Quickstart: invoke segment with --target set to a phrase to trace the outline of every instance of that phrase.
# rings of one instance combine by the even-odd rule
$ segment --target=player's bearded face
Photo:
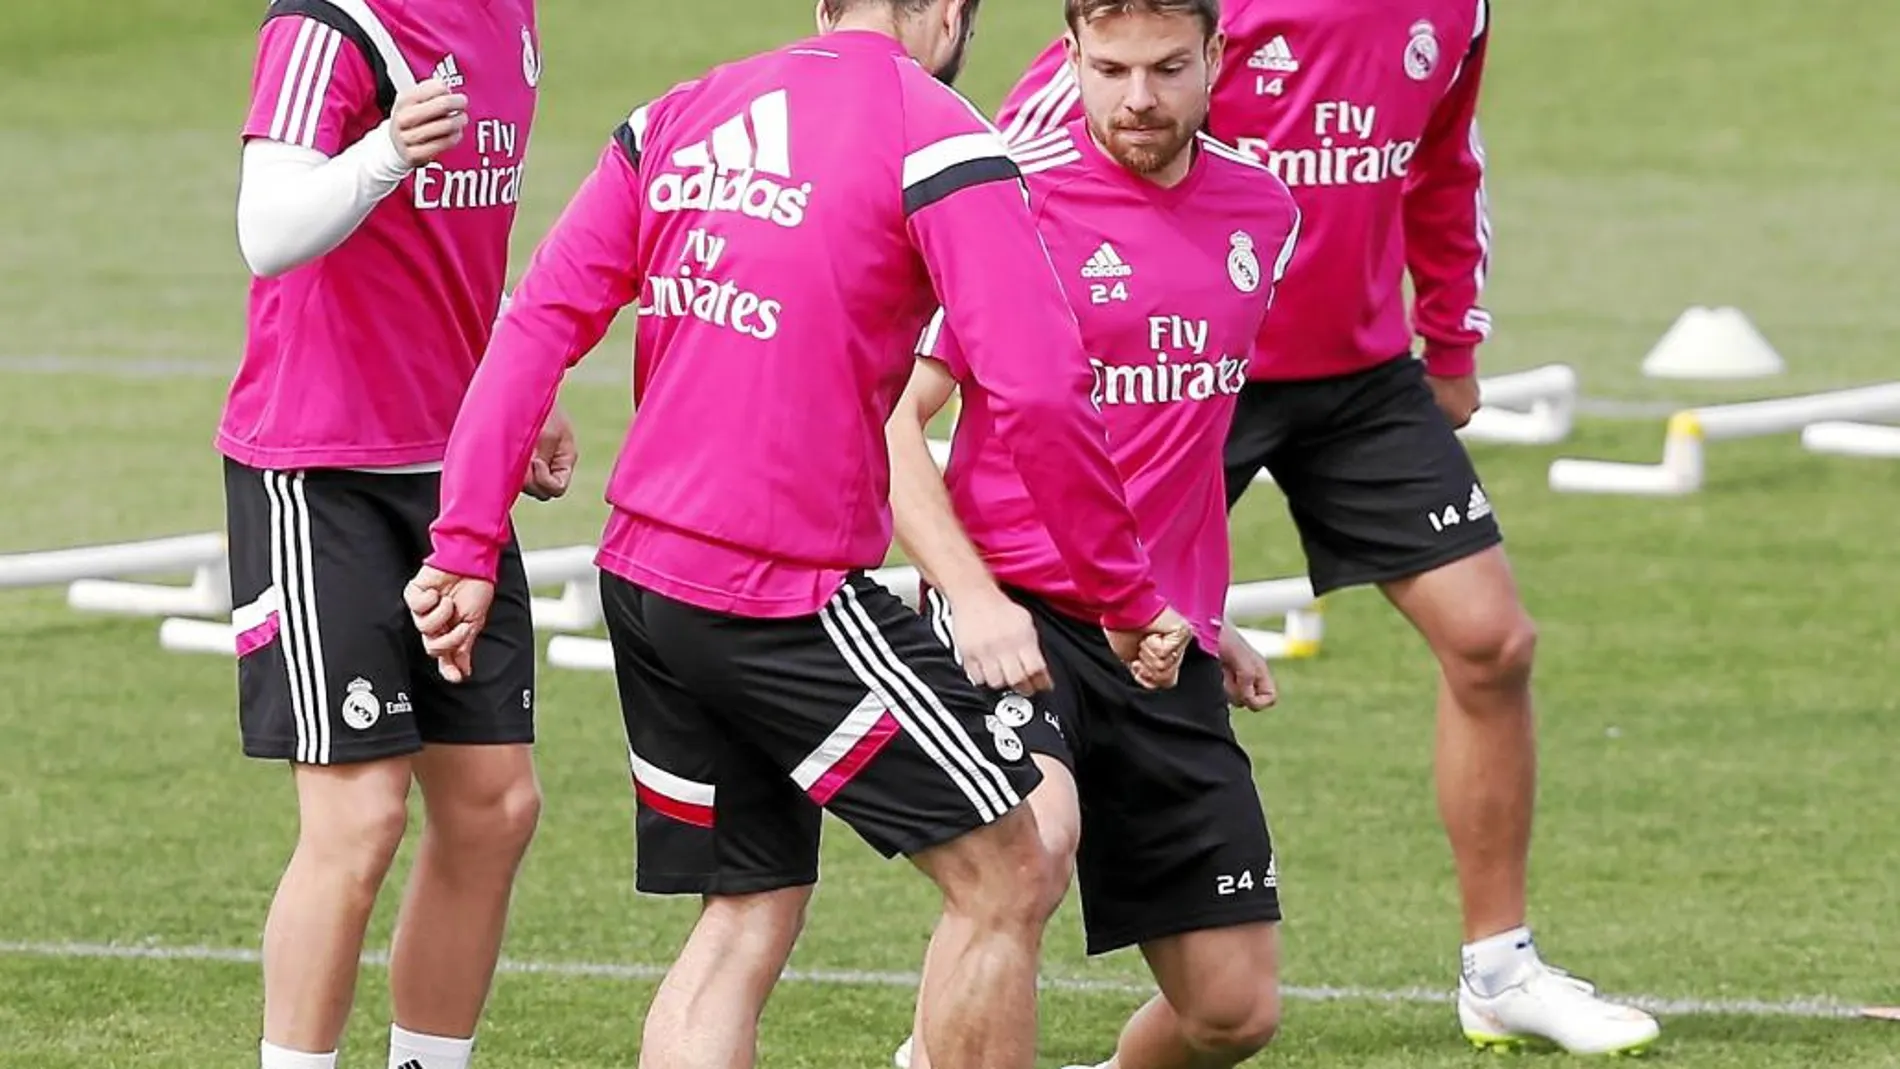
[[[1118,163],[1139,174],[1161,171],[1188,149],[1208,112],[1211,81],[1218,64],[1222,42],[1219,34],[1209,38],[1196,18],[1183,14],[1132,13],[1098,18],[1081,26],[1068,45],[1091,133]]]

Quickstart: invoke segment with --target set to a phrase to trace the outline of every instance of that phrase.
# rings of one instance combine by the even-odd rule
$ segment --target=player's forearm
[[[1492,319],[1479,302],[1489,266],[1491,232],[1485,193],[1485,159],[1476,119],[1488,37],[1480,27],[1451,87],[1437,108],[1416,156],[1404,193],[1402,209],[1408,268],[1415,288],[1414,321],[1425,344],[1426,369],[1439,376],[1460,376],[1475,373],[1475,348],[1488,337]]]
[[[277,275],[315,259],[342,244],[383,198],[395,189],[410,171],[384,126],[376,128],[333,158],[314,150],[256,137],[244,146],[237,209],[237,230],[241,254],[253,273],[262,277]]]
[[[458,575],[491,578],[508,534],[508,513],[524,482],[535,443],[553,407],[563,374],[596,346],[620,309],[632,300],[639,278],[634,254],[639,219],[630,170],[610,146],[534,255],[495,330],[458,413],[443,464],[441,512],[432,528],[432,566]]]
[[[891,468],[890,499],[897,541],[925,579],[954,604],[996,590],[995,580],[956,515],[941,474],[930,451],[925,426],[900,414],[885,428]]]

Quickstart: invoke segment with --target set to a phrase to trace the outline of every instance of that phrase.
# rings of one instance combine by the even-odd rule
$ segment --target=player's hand
[[[1128,665],[1137,682],[1150,689],[1166,689],[1175,685],[1182,660],[1192,639],[1192,630],[1186,619],[1170,607],[1166,609],[1142,629],[1130,631],[1105,630],[1108,640],[1117,657]]]
[[[425,650],[436,659],[440,675],[453,684],[468,679],[472,672],[472,651],[477,637],[484,627],[494,596],[494,585],[488,581],[450,574],[425,565],[404,589],[404,599],[416,628],[423,637]]]
[[[452,92],[439,80],[431,78],[397,95],[391,110],[390,138],[410,168],[418,168],[434,160],[459,142],[468,121],[466,95]]]
[[[558,404],[551,411],[536,443],[523,491],[534,499],[545,501],[563,496],[569,488],[578,457],[577,446],[572,424]]]
[[[1277,701],[1277,689],[1266,659],[1250,645],[1231,622],[1224,622],[1219,641],[1219,655],[1227,697],[1232,704],[1254,710],[1266,709]]]
[[[1444,377],[1427,374],[1427,380],[1437,405],[1455,429],[1464,427],[1481,406],[1478,375],[1474,374]]]
[[[1011,690],[1025,695],[1050,689],[1052,684],[1040,647],[1037,630],[1029,612],[995,587],[975,594],[966,593],[951,602],[952,638],[970,681],[995,690]]]

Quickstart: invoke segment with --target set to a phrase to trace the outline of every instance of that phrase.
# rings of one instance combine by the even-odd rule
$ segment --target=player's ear
[[[1218,78],[1226,44],[1225,33],[1217,29],[1208,39],[1205,55],[1207,70],[1208,88],[1211,93],[1213,85]]]
[[[827,7],[826,0],[816,0],[814,15],[818,31],[821,34],[830,32],[833,28]]]
[[[1064,34],[1063,41],[1066,59],[1072,68],[1076,68],[1079,72],[1080,58],[1079,42],[1073,30]]]

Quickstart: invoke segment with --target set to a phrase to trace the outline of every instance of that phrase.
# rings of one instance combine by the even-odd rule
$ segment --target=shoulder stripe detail
[[[1272,173],[1271,169],[1239,149],[1230,146],[1206,134],[1197,134],[1198,143],[1212,155],[1259,170]]]
[[[363,0],[272,0],[264,20],[288,16],[301,16],[328,27],[356,45],[375,77],[379,105],[385,114],[390,110],[397,94],[414,86],[417,79],[387,28]]]
[[[1060,125],[1061,121],[1079,98],[1079,88],[1071,66],[1066,61],[1060,64],[1047,83],[1027,100],[1011,121],[1005,132],[1006,139],[1013,142],[1035,138]]]
[[[315,108],[309,108],[309,97],[314,75],[328,39],[341,39],[334,29],[313,20],[303,20],[282,73],[282,78],[268,137],[274,141],[309,147],[302,137],[306,110],[314,112],[322,110],[320,97]]]
[[[1061,154],[1045,157],[1036,161],[1020,164],[1023,175],[1044,173],[1079,161],[1083,158],[1080,152],[1072,148]]]
[[[1070,141],[1069,131],[1066,127],[1059,127],[1044,134],[1031,138],[1009,142],[1009,149],[1012,155],[1022,156],[1056,143]]]
[[[1027,188],[1021,186],[1021,172],[1014,162],[1002,156],[985,156],[971,159],[955,164],[905,189],[903,195],[904,212],[908,216],[963,189],[991,182],[1012,181],[1017,183],[1026,201],[1028,197]]]
[[[1283,280],[1287,270],[1294,256],[1300,235],[1303,217],[1296,209],[1291,228],[1273,267],[1272,280],[1276,285]]]
[[[1008,159],[1008,153],[999,138],[991,132],[973,132],[946,137],[909,153],[904,159],[902,169],[902,185],[907,189],[931,178],[945,170],[970,161],[987,158]]]
[[[1478,0],[1472,37],[1474,41],[1483,36],[1488,28],[1489,0]]]
[[[635,170],[639,168],[647,130],[649,105],[643,104],[632,112],[625,121],[616,128],[613,135],[615,140]]]

